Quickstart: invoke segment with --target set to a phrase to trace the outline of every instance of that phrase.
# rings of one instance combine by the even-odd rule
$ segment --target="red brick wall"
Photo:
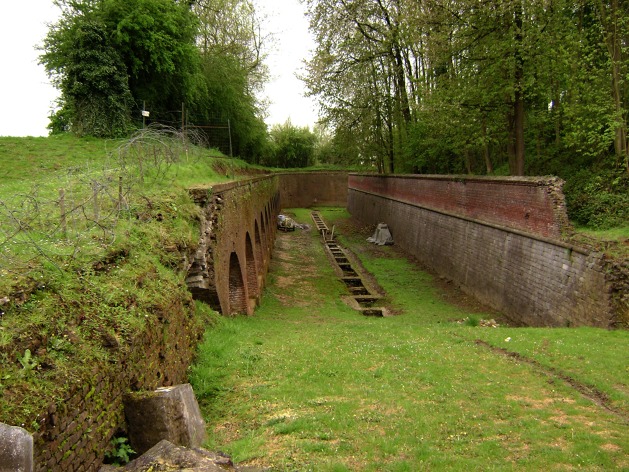
[[[562,190],[563,182],[556,178],[536,178],[514,177],[501,178],[454,176],[388,176],[368,174],[351,174],[349,178],[349,188],[398,200],[427,208],[465,216],[469,218],[489,222],[548,237],[560,237],[563,231],[569,227]]]
[[[429,178],[427,183],[416,177],[376,177],[351,175],[348,208],[353,216],[368,224],[387,223],[392,233],[395,243],[441,275],[451,279],[467,292],[504,313],[518,323],[534,326],[572,326],[587,325],[607,328],[622,323],[623,317],[610,295],[612,288],[602,256],[540,235],[550,228],[561,228],[562,217],[554,221],[551,216],[562,209],[552,209],[552,199],[544,188],[545,178],[535,185],[533,180],[515,188],[524,203],[519,208],[531,208],[531,202],[547,202],[542,207],[545,218],[530,214],[529,218],[515,218],[505,209],[510,207],[503,201],[510,201],[515,215],[519,203],[506,196],[514,187],[509,178],[502,187],[498,179],[475,184],[475,196],[482,187],[493,197],[470,198],[469,189],[462,189],[463,183],[453,182],[451,178]],[[499,214],[505,215],[506,225],[496,221]],[[531,220],[545,222],[530,226],[524,224]],[[427,196],[427,187],[435,190]],[[472,209],[463,204],[464,197]],[[430,209],[427,202],[439,208]]]
[[[348,172],[296,172],[294,173],[288,173],[278,174],[280,179],[279,186],[280,195],[281,199],[280,204],[281,208],[307,208],[315,206],[346,206],[347,202],[348,188]]]
[[[194,194],[194,199],[205,207],[205,222],[206,228],[201,231],[207,235],[206,241],[203,240],[199,250],[205,254],[197,254],[189,272],[194,276],[188,280],[192,291],[199,299],[204,299],[215,309],[226,315],[238,313],[252,314],[260,295],[264,277],[268,269],[269,256],[273,245],[276,229],[275,223],[279,210],[278,176],[267,176],[248,180],[213,186],[210,190]],[[258,245],[247,252],[247,241]],[[203,270],[198,269],[199,264],[206,265]],[[256,238],[256,227],[261,237]]]

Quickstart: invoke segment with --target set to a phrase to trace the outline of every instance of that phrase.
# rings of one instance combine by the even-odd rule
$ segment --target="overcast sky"
[[[34,48],[41,43],[47,32],[47,23],[54,22],[58,16],[58,10],[51,0],[0,0],[0,54],[2,69],[0,76],[0,136],[47,136],[48,116],[58,94],[49,81],[42,66],[37,64],[39,52]],[[271,70],[272,79],[265,92],[270,102],[268,124],[282,123],[290,118],[293,124],[301,126],[313,126],[316,120],[316,107],[312,101],[303,96],[303,84],[294,76],[302,67],[302,63],[314,46],[308,31],[303,7],[298,0],[254,0],[261,15],[265,19],[262,24],[275,38],[274,49],[269,51],[268,64]]]

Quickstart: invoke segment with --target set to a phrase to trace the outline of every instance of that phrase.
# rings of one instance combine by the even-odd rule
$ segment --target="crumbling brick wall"
[[[209,303],[216,310],[227,315],[239,313],[252,314],[259,299],[267,270],[276,230],[276,220],[280,210],[279,203],[278,176],[268,176],[248,180],[216,185],[210,188],[195,189],[191,192],[195,201],[204,208],[201,224],[201,239],[199,248],[193,257],[188,272],[187,284],[194,296]]]
[[[112,353],[113,362],[93,366],[93,373],[88,377],[68,382],[66,396],[38,415],[39,430],[33,435],[35,470],[39,472],[51,471],[78,472],[99,470],[106,450],[110,449],[109,439],[120,429],[126,428],[122,402],[123,395],[130,390],[152,390],[162,386],[170,386],[187,381],[187,371],[203,332],[203,327],[196,319],[191,297],[184,298],[178,293],[173,295],[169,310],[155,314],[156,319],[146,325],[145,331],[134,338],[128,346],[121,346],[118,353]]]

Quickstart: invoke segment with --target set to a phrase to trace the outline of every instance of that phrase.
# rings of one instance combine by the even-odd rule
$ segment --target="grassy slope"
[[[58,224],[58,216],[47,225],[51,213],[60,212],[55,200],[59,188],[70,186],[76,195],[84,183],[101,177],[104,169],[114,169],[117,164],[117,149],[124,143],[94,139],[80,139],[69,135],[44,138],[0,138],[0,301],[0,388],[0,422],[23,425],[31,431],[38,428],[36,414],[45,410],[49,404],[61,401],[67,384],[77,381],[97,364],[110,368],[111,351],[102,347],[103,335],[114,336],[123,342],[138,333],[162,306],[167,309],[173,298],[191,297],[182,282],[184,276],[175,269],[181,259],[181,249],[194,247],[198,238],[197,209],[186,191],[187,186],[226,181],[243,165],[234,159],[219,166],[229,172],[216,173],[213,168],[218,153],[197,149],[192,150],[158,179],[135,188],[127,196],[128,209],[116,218],[103,221],[114,226],[105,238],[97,231],[73,242],[60,238],[58,234],[47,229]],[[10,218],[15,208],[30,226],[16,226]],[[88,201],[86,213],[89,218],[92,206]]]
[[[586,329],[476,328],[453,322],[469,316],[488,317],[480,311],[470,312],[445,302],[432,278],[388,248],[374,252],[362,242],[367,235],[343,237],[387,291],[390,302],[404,312],[398,316],[381,319],[362,317],[339,301],[345,290],[334,274],[316,234],[280,234],[268,284],[261,306],[252,318],[221,319],[216,329],[208,331],[191,379],[210,424],[210,447],[229,452],[236,460],[280,470],[470,470],[620,469],[629,467],[629,384],[626,359],[629,332]],[[603,407],[575,389],[582,384],[608,396]],[[342,235],[342,211],[323,213],[329,223],[334,217]],[[494,346],[537,360],[537,364],[490,348]],[[297,221],[308,222],[308,213],[297,211]],[[573,386],[559,374],[573,378]]]

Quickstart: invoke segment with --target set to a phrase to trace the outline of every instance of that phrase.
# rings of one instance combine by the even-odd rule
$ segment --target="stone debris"
[[[496,328],[500,326],[493,318],[491,319],[480,319],[477,324],[477,326],[481,327],[485,327]],[[458,319],[456,322],[458,324],[470,324],[470,319],[471,318],[467,317],[459,321]]]
[[[138,392],[127,395],[124,400],[124,406],[128,424],[130,445],[137,453],[143,453],[162,440],[168,440],[178,445],[189,447],[199,447],[206,439],[205,425],[196,399],[190,383],[171,387],[160,388],[152,392]]]
[[[0,423],[0,472],[32,472],[34,468],[33,455],[33,436],[21,427],[16,427]]]
[[[223,472],[227,471],[242,472],[264,472],[268,469],[245,466],[241,467],[234,465],[230,457],[221,453],[211,452],[201,448],[188,448],[181,446],[177,446],[166,440],[162,440],[143,455],[121,467],[106,465],[102,467],[99,472],[172,472],[176,471],[195,472]]]

